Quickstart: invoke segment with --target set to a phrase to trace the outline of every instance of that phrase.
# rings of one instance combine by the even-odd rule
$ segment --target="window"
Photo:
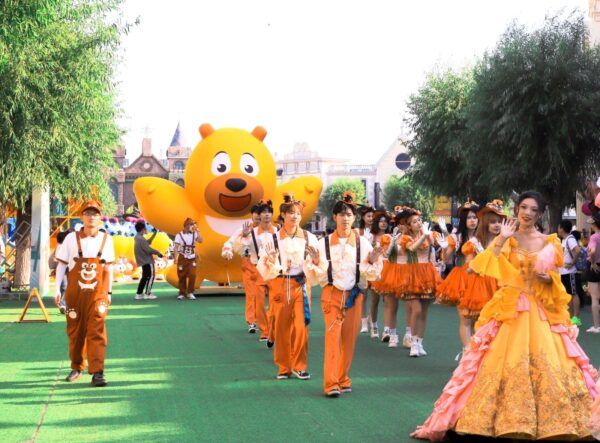
[[[175,162],[174,169],[177,170],[184,170],[185,166],[183,162],[179,160]]]
[[[401,153],[396,157],[395,162],[397,168],[404,171],[405,170],[410,166],[411,162],[411,160],[409,156],[405,153]]]

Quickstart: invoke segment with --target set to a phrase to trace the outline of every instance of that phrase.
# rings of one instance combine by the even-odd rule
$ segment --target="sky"
[[[428,72],[445,67],[460,68],[469,66],[487,50],[492,49],[508,25],[515,20],[531,28],[541,25],[546,14],[577,9],[587,14],[588,0],[507,0],[499,1],[377,0],[363,1],[211,0],[125,0],[123,19],[132,22],[139,18],[139,24],[123,37],[123,52],[117,75],[123,116],[120,123],[126,134],[123,140],[129,158],[134,159],[140,154],[143,134],[151,135],[154,155],[162,159],[179,121],[188,144],[193,147],[200,139],[198,128],[202,123],[211,123],[214,128],[235,127],[251,130],[259,124],[269,132],[264,142],[279,158],[291,152],[295,144],[304,142],[324,156],[348,159],[357,163],[373,164],[406,128],[403,123],[408,98],[422,85]]]

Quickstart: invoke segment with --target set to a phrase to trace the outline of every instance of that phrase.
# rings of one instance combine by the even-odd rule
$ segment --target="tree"
[[[29,1],[5,0],[0,5],[0,163],[0,205],[20,209],[20,221],[31,217],[26,210],[32,191],[35,187],[49,187],[52,195],[64,201],[69,197],[76,198],[90,196],[93,184],[97,187],[100,196],[107,195],[105,179],[113,166],[112,149],[118,142],[120,134],[117,124],[116,88],[113,77],[121,34],[129,28],[119,24],[117,15],[121,0],[87,0],[83,2],[68,0],[33,0]],[[28,254],[28,251],[19,251],[18,255]]]
[[[349,191],[355,193],[355,202],[359,204],[365,202],[365,190],[362,181],[357,179],[337,179],[329,185],[321,195],[318,206],[319,210],[327,220],[327,228],[335,228],[335,224],[331,218],[333,207],[337,201],[341,199],[344,192]]]
[[[384,203],[387,209],[391,210],[397,205],[409,206],[417,209],[421,211],[424,219],[430,219],[433,213],[434,205],[434,197],[432,193],[426,190],[421,186],[416,184],[409,176],[401,176],[392,175],[384,185],[383,196]]]
[[[600,165],[600,48],[589,48],[584,17],[580,14],[572,14],[565,18],[558,16],[547,18],[542,28],[529,33],[523,26],[514,24],[509,27],[494,50],[485,56],[474,72],[475,85],[472,94],[473,99],[469,118],[472,131],[479,149],[476,156],[481,174],[478,183],[487,183],[491,189],[506,193],[515,190],[536,189],[544,195],[550,206],[550,226],[556,229],[564,207],[575,205],[575,193],[582,188],[586,178],[597,175]]]
[[[469,131],[467,129],[467,107],[471,98],[471,92],[474,85],[472,70],[466,69],[456,73],[450,69],[430,72],[425,83],[416,94],[412,94],[408,102],[409,116],[406,120],[414,135],[408,144],[408,153],[415,161],[408,173],[414,183],[425,187],[440,195],[469,195],[473,198],[481,198],[487,195],[486,182],[477,184],[478,171],[470,167]]]

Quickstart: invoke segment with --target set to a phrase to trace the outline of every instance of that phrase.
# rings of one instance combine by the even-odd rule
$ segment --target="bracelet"
[[[112,295],[112,291],[108,291],[107,293],[108,295]]]

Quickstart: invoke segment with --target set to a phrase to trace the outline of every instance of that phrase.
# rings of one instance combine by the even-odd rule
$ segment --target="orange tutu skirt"
[[[469,278],[473,275],[468,273],[466,265],[461,266],[455,266],[450,273],[440,284],[437,288],[436,299],[441,303],[451,305],[458,305],[461,301],[469,285]]]
[[[441,278],[433,264],[430,262],[425,263],[421,263],[402,265],[406,267],[406,292],[400,297],[405,300],[420,299],[431,299],[435,298],[437,286],[442,282]]]
[[[468,318],[477,318],[485,304],[490,300],[498,288],[496,279],[491,277],[468,273],[467,287],[458,305],[458,307],[462,315]]]
[[[378,293],[384,295],[389,293],[393,287],[393,281],[390,281],[393,269],[394,264],[386,260],[383,262],[383,266],[381,274],[380,279],[371,283],[371,289]]]

